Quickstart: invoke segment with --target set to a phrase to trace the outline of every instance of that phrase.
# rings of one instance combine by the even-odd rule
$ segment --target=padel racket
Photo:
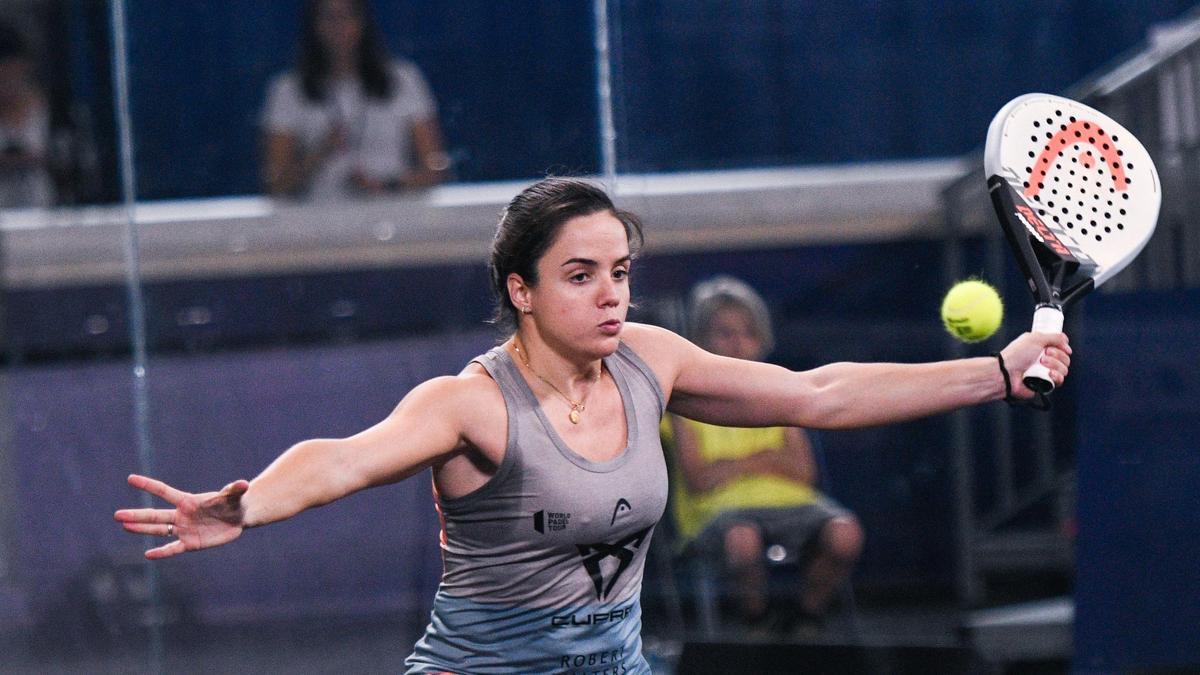
[[[1099,111],[1073,100],[1046,94],[1027,94],[1010,101],[997,114],[989,126],[984,159],[988,188],[997,215],[1036,302],[1032,331],[1037,332],[1061,332],[1064,308],[1116,274],[1138,255],[1154,232],[1161,201],[1161,189],[1157,172],[1147,151],[1130,132]],[[1046,368],[1038,363],[1024,373],[1023,383],[1030,389],[1045,395],[1054,389]]]

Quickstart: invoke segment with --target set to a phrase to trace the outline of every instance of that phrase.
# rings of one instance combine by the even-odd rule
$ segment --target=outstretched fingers
[[[175,532],[173,524],[154,524],[130,522],[123,522],[122,525],[124,530],[131,533],[155,536],[174,536]]]
[[[248,490],[250,484],[248,480],[240,479],[232,482],[225,486],[221,491],[221,495],[227,499],[232,498],[238,498]]]
[[[176,556],[187,551],[221,545],[238,537],[245,526],[241,521],[242,512],[239,500],[249,487],[249,481],[239,480],[228,484],[219,492],[208,492],[196,495],[178,490],[160,481],[144,476],[134,474],[129,476],[128,481],[130,485],[171,503],[176,508],[142,508],[117,510],[113,515],[126,532],[159,537],[177,538],[145,552],[145,557],[152,560]]]
[[[180,540],[177,539],[162,546],[147,550],[144,554],[146,558],[152,560],[166,558],[181,554],[187,551],[186,545]]]
[[[166,525],[174,522],[176,511],[172,509],[155,509],[144,508],[140,509],[123,509],[115,512],[114,519],[126,525],[138,525],[153,524]]]
[[[127,481],[131,486],[145,491],[151,494],[161,498],[170,503],[176,505],[186,497],[186,493],[172,487],[161,481],[149,477],[136,474],[132,474],[128,476]]]

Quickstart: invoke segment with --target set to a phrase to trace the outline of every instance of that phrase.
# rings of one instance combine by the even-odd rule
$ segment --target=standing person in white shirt
[[[272,82],[262,120],[265,136],[264,178],[267,190],[273,195],[331,199],[380,194],[432,185],[444,180],[449,166],[437,120],[436,103],[422,74],[413,63],[388,56],[365,0],[309,0],[305,8],[299,57],[296,69],[280,75]]]

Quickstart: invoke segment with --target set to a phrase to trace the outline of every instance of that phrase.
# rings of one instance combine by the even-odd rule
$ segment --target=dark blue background
[[[1200,536],[1200,382],[1197,355],[1200,350],[1200,317],[1192,308],[1200,306],[1200,293],[1195,291],[1094,297],[1089,302],[1089,319],[1080,337],[1089,352],[1073,370],[1081,396],[1078,457],[1079,523],[1075,627],[1076,667],[1082,672],[1123,672],[1157,668],[1193,672],[1200,659],[1196,628],[1200,623]]]
[[[1141,41],[1148,26],[1186,11],[1193,3],[1152,1],[1114,2],[1016,0],[1011,2],[834,2],[767,0],[752,2],[628,0],[622,3],[621,76],[624,168],[635,171],[774,163],[813,163],[957,155],[982,145],[984,132],[996,111],[1011,97],[1031,91],[1058,93]]]

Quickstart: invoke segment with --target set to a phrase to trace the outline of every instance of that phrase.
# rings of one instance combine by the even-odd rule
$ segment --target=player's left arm
[[[668,397],[670,410],[686,417],[724,426],[790,426],[820,429],[842,429],[901,422],[1005,397],[1005,384],[996,358],[990,356],[917,364],[881,363],[836,363],[797,373],[775,365],[717,356],[664,329],[633,324],[627,326],[623,338],[653,367]],[[1039,360],[1049,368],[1057,386],[1066,376],[1070,360],[1070,349],[1066,336],[1060,333],[1024,333],[1002,350],[1013,394],[1024,399],[1035,395],[1021,383],[1021,372]]]

